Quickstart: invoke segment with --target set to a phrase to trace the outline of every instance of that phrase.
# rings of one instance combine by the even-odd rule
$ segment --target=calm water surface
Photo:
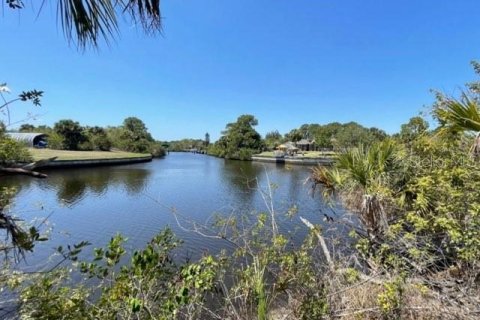
[[[183,251],[186,256],[196,256],[206,251],[214,253],[229,246],[223,241],[207,238],[180,228],[171,210],[178,212],[185,227],[191,227],[185,220],[211,224],[217,214],[238,216],[266,211],[266,206],[256,186],[255,177],[261,187],[266,187],[269,181],[277,186],[274,195],[274,203],[279,219],[280,230],[298,240],[305,235],[306,229],[299,220],[299,216],[303,216],[315,223],[323,223],[323,214],[332,212],[317,195],[313,199],[309,193],[310,185],[304,183],[311,170],[307,167],[257,163],[253,162],[230,161],[202,155],[186,153],[171,153],[167,157],[147,163],[122,166],[57,170],[48,172],[48,179],[34,179],[27,177],[16,177],[0,180],[0,186],[16,186],[19,191],[11,211],[27,221],[41,221],[47,217],[51,229],[50,240],[39,245],[26,261],[33,266],[48,264],[55,247],[87,240],[93,244],[86,252],[90,253],[92,248],[105,245],[114,234],[120,233],[129,238],[126,246],[132,249],[141,248],[157,233],[168,226],[184,241]],[[294,205],[298,207],[298,214],[292,218],[287,218],[285,212]]]

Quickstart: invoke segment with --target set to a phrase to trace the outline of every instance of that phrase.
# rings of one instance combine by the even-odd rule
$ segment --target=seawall
[[[84,167],[103,166],[118,165],[139,163],[152,161],[152,156],[146,156],[142,157],[123,158],[105,159],[93,159],[71,160],[55,160],[41,165],[36,168],[67,168]]]
[[[266,157],[252,156],[252,161],[266,162],[273,163],[281,163],[297,165],[307,165],[311,166],[320,164],[321,165],[330,165],[332,164],[334,160],[330,158],[286,158]]]

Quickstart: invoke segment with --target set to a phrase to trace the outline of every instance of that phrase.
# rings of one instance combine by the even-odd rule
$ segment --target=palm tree
[[[467,95],[468,94],[463,93],[460,99],[448,98],[441,99],[434,110],[434,114],[438,119],[440,121],[441,127],[440,133],[449,132],[461,132],[470,131],[476,133],[476,137],[472,147],[472,152],[475,157],[480,156],[480,108],[478,104],[478,100]]]
[[[382,191],[396,184],[396,175],[400,172],[399,168],[401,160],[398,155],[396,144],[391,140],[386,140],[366,148],[362,146],[347,150],[339,155],[333,168],[320,167],[314,168],[311,178],[315,184],[322,184],[324,197],[335,191],[342,199],[347,208],[358,214],[360,219],[366,228],[367,233],[372,237],[384,233],[388,227],[386,205]]]
[[[108,43],[110,39],[114,38],[118,32],[118,19],[119,15],[125,15],[142,28],[146,33],[153,34],[161,32],[161,23],[160,0],[57,0],[57,16],[65,35],[69,42],[75,42],[79,48],[83,49],[90,45],[97,49],[100,39],[104,39]],[[23,0],[6,0],[7,5],[14,10],[23,9],[25,6]],[[40,13],[47,0],[42,0],[39,12]]]

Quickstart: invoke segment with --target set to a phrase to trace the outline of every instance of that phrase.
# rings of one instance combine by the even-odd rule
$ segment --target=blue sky
[[[38,110],[29,105],[15,104],[11,109],[15,121],[24,118],[29,111],[42,115],[33,123],[51,125],[59,119],[74,119],[85,125],[119,125],[127,116],[137,116],[143,120],[156,139],[171,140],[187,137],[203,138],[206,131],[216,140],[227,123],[246,113],[255,115],[259,121],[258,131],[262,134],[275,129],[283,133],[304,123],[319,123],[356,121],[366,126],[377,126],[392,134],[411,117],[426,109],[434,101],[430,89],[438,89],[450,94],[458,94],[463,84],[476,78],[468,62],[480,58],[480,30],[478,20],[480,0],[446,1],[385,1],[241,0],[172,0],[162,2],[162,13],[164,17],[164,36],[154,38],[146,36],[127,21],[122,22],[121,34],[111,46],[102,45],[99,51],[80,52],[68,44],[56,23],[56,6],[46,6],[38,18],[29,1],[24,11],[14,12],[4,6],[0,21],[0,82],[7,82],[13,94],[32,88],[46,91],[42,107]]]

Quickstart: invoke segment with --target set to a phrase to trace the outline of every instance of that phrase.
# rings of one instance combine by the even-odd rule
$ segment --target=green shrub
[[[28,150],[25,145],[5,136],[0,138],[0,165],[7,166],[17,162],[31,162],[32,158]]]
[[[161,157],[165,156],[166,152],[164,148],[162,146],[160,142],[153,142],[155,143],[151,143],[149,152],[151,153],[153,157]]]
[[[52,132],[48,134],[48,140],[47,138],[48,144],[48,148],[56,150],[62,150],[63,148],[63,137],[60,135],[54,132]]]

